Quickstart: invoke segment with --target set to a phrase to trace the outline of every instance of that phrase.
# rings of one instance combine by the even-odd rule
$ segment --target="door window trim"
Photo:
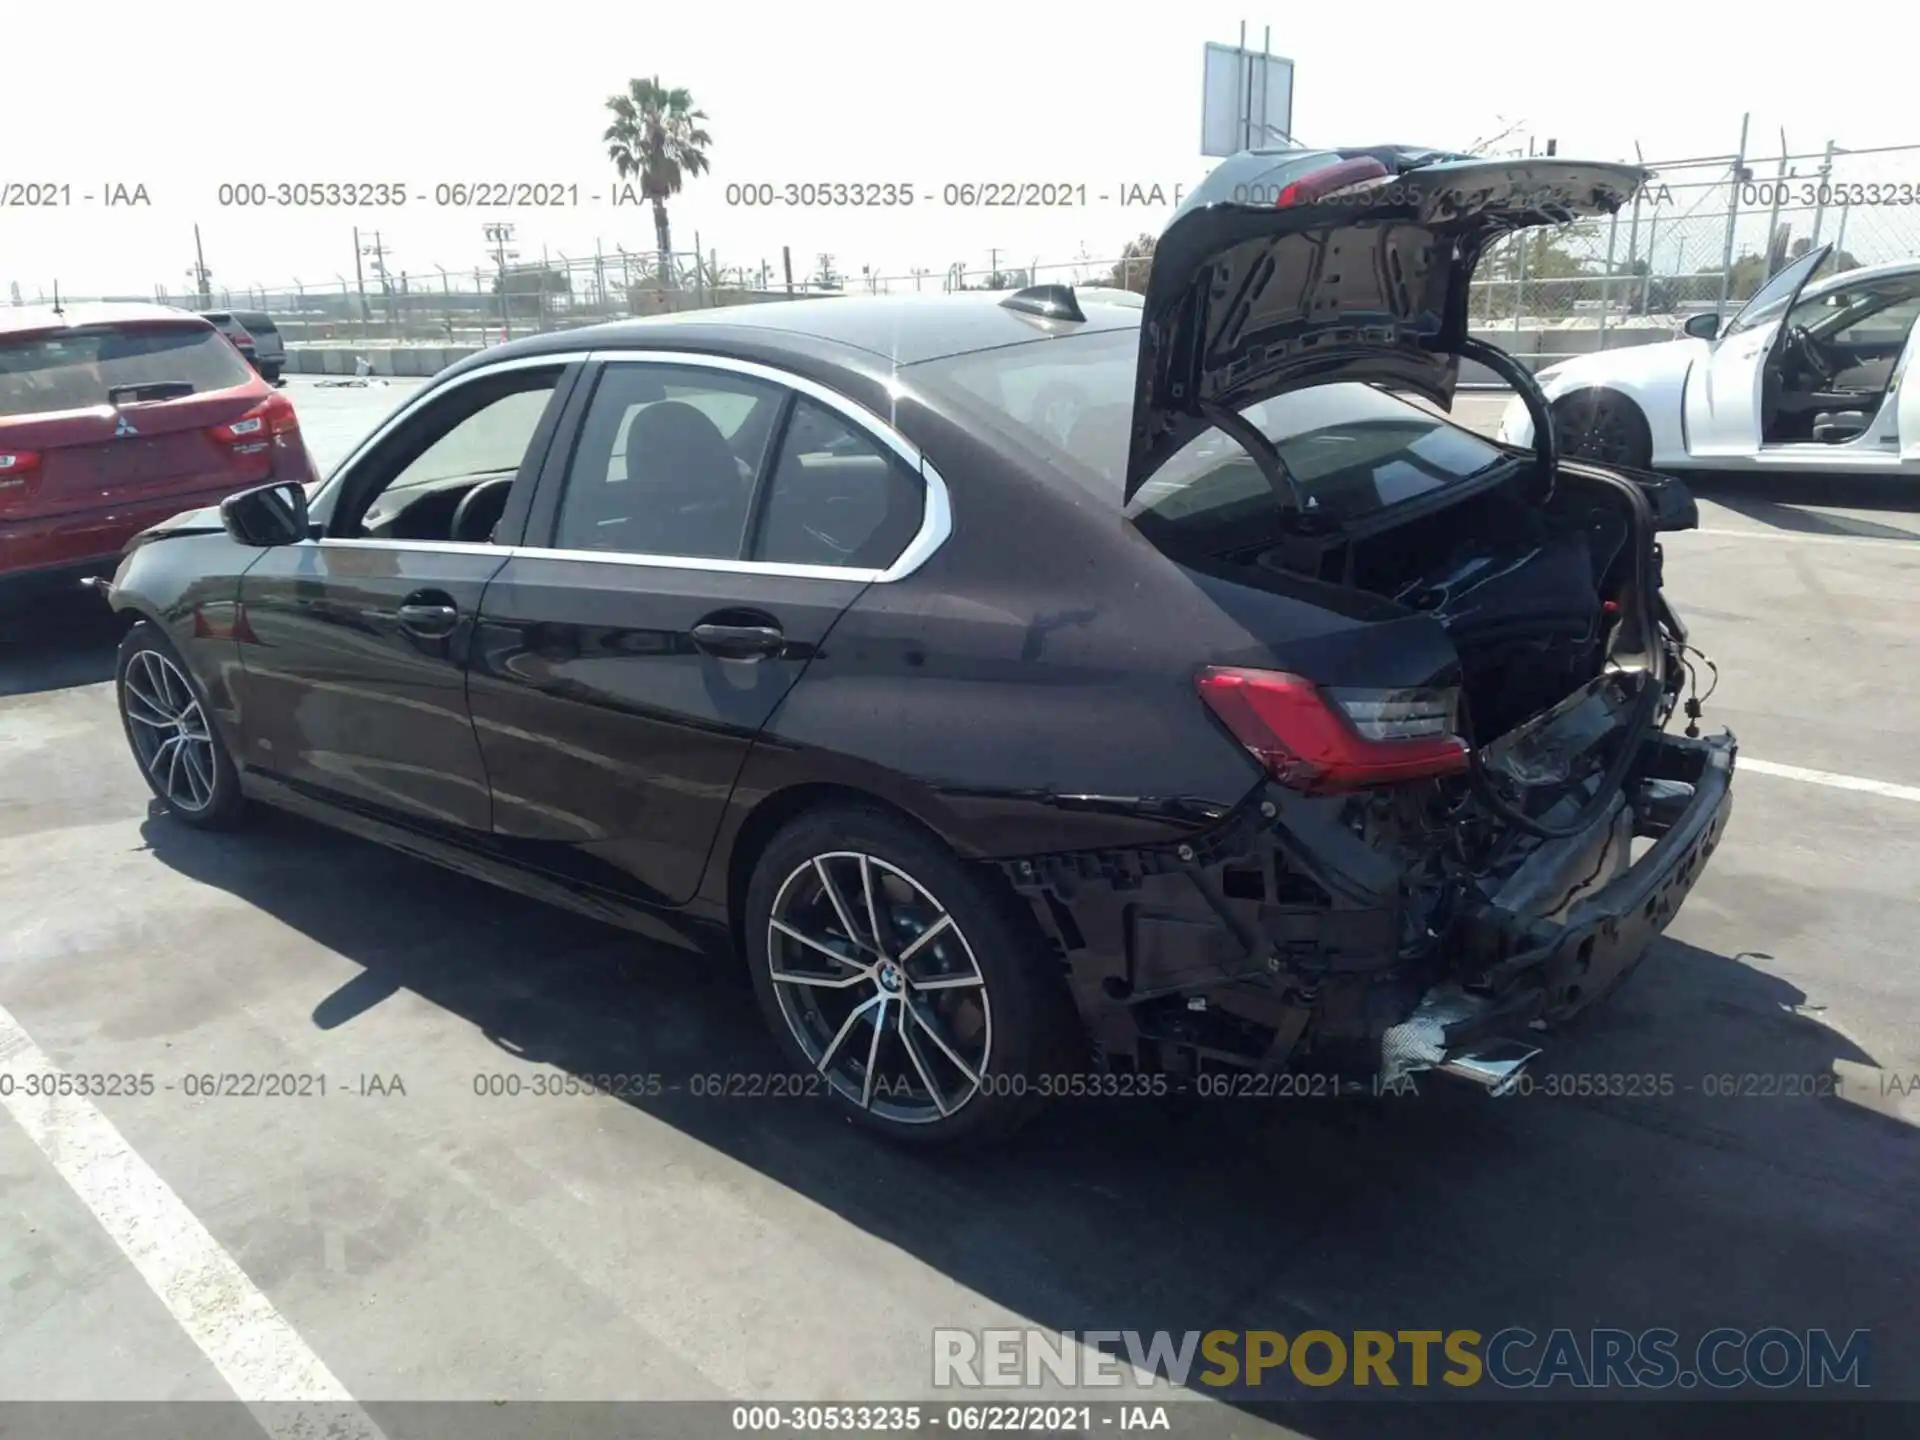
[[[364,438],[333,468],[312,497],[314,505],[333,497],[342,478],[366,455],[376,448],[393,433],[414,419],[420,411],[462,386],[512,371],[559,366],[563,372],[569,366],[588,362],[592,357],[589,351],[570,351],[524,356],[484,365],[438,384],[429,385],[405,402]]]
[[[847,422],[861,435],[892,454],[920,478],[925,493],[921,527],[889,566],[878,569],[618,551],[605,551],[526,545],[514,547],[515,556],[805,579],[828,579],[873,584],[894,582],[915,572],[944,544],[952,529],[949,491],[942,476],[920,449],[882,418],[831,387],[779,367],[701,352],[658,350],[621,349],[593,351],[587,358],[595,366],[648,364],[685,369],[708,369],[766,382],[811,399]],[[578,441],[578,424],[567,444]]]
[[[352,449],[323,482],[313,501],[331,500],[351,468],[428,405],[442,399],[453,389],[513,370],[576,365],[650,364],[718,370],[770,382],[820,403],[903,461],[922,481],[926,496],[921,527],[896,559],[885,569],[874,569],[516,545],[505,546],[479,542],[322,537],[313,542],[327,548],[398,549],[444,553],[484,553],[511,558],[565,560],[804,579],[827,579],[861,583],[891,583],[913,574],[944,545],[952,529],[949,491],[943,478],[919,448],[880,417],[843,394],[809,378],[773,366],[700,352],[622,349],[542,353],[486,364],[418,393]],[[578,437],[578,420],[569,435],[553,437],[571,447]]]

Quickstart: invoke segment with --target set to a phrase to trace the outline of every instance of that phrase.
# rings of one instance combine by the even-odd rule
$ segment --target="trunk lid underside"
[[[1131,498],[1160,465],[1227,413],[1302,386],[1348,381],[1380,383],[1450,406],[1462,346],[1468,343],[1468,282],[1487,245],[1505,232],[1618,211],[1648,174],[1634,166],[1553,159],[1490,160],[1398,147],[1333,151],[1246,152],[1220,164],[1181,208],[1157,242],[1145,297],[1124,500]],[[1321,194],[1312,188],[1317,175],[1344,183]]]

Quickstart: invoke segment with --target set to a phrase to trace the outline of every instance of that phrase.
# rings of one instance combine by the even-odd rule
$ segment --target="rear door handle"
[[[720,658],[755,659],[778,653],[785,645],[783,630],[771,625],[750,625],[703,622],[692,627],[690,634],[697,649]]]
[[[428,593],[411,596],[398,607],[397,618],[402,628],[421,636],[438,638],[449,634],[458,622],[459,612],[449,598]]]

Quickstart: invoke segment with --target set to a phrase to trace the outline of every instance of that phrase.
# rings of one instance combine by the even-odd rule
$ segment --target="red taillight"
[[[32,488],[32,475],[39,467],[42,458],[39,452],[19,450],[0,450],[0,505],[28,494]]]
[[[234,421],[209,427],[206,433],[217,442],[235,445],[241,453],[250,453],[257,448],[262,448],[276,438],[298,432],[298,420],[292,404],[282,393],[274,392]]]
[[[1365,181],[1386,176],[1390,172],[1382,162],[1372,157],[1362,156],[1342,161],[1309,174],[1283,187],[1275,198],[1274,208],[1289,208],[1312,203],[1332,191]]]
[[[1215,667],[1202,670],[1196,680],[1201,697],[1239,741],[1284,785],[1311,793],[1338,792],[1459,773],[1467,766],[1467,745],[1452,731],[1457,698],[1452,690],[1389,690],[1325,689],[1299,676],[1277,671]]]

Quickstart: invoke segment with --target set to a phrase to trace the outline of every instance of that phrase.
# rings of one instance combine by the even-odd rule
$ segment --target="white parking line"
[[[136,1154],[104,1114],[86,1097],[60,1093],[60,1071],[5,1008],[0,1006],[0,1080],[0,1102],[61,1175],[268,1434],[282,1440],[325,1434],[331,1440],[385,1440],[383,1433],[165,1182]]]
[[[1873,546],[1886,545],[1899,546],[1920,543],[1920,533],[1909,536],[1860,536],[1815,534],[1793,531],[1703,527],[1697,527],[1690,531],[1674,532],[1678,534],[1695,534],[1726,537],[1825,544],[1840,544]]]
[[[1889,798],[1920,802],[1920,787],[1751,759],[1743,755],[1737,759],[1737,772],[1750,772],[1836,788],[1874,794]]]

